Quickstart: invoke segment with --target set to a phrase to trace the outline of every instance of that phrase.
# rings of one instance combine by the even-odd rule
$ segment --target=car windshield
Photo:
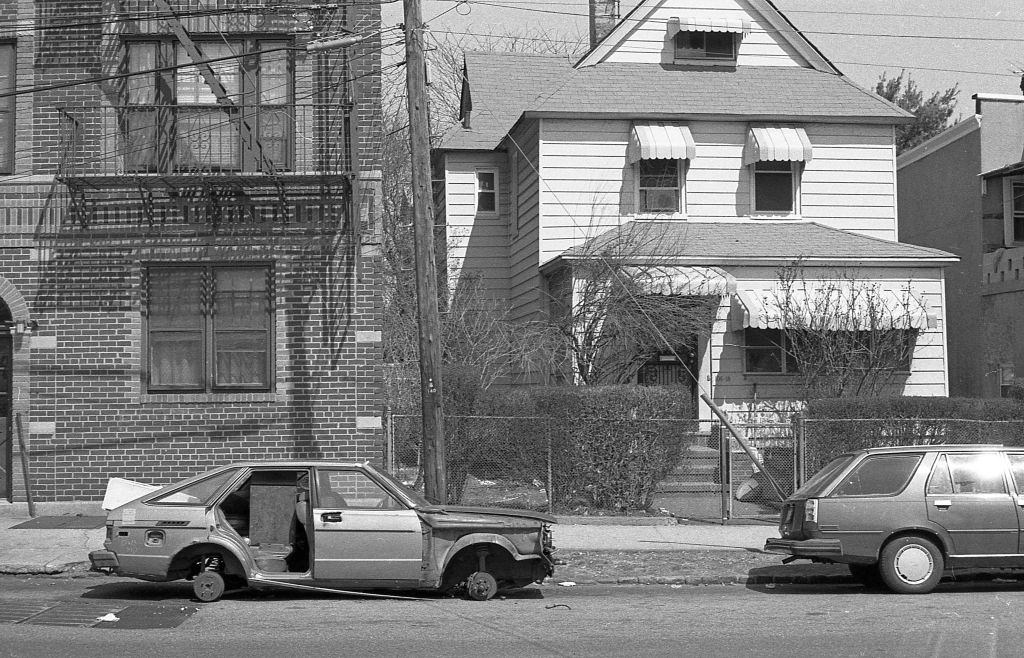
[[[374,473],[386,480],[405,495],[417,507],[427,507],[434,506],[422,494],[407,486],[389,473],[379,470],[374,469]]]
[[[852,462],[857,456],[853,454],[846,454],[834,459],[818,472],[792,495],[799,497],[813,497],[820,494],[822,490],[832,482],[836,476]]]

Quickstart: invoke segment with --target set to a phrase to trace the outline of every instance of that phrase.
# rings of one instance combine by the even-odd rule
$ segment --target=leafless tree
[[[576,251],[570,265],[550,279],[549,291],[551,311],[547,320],[562,358],[552,358],[562,379],[588,385],[629,383],[642,365],[662,354],[673,353],[685,360],[697,349],[700,337],[709,335],[719,305],[721,292],[714,281],[692,274],[698,270],[685,268],[691,275],[681,278],[669,256],[658,256],[657,245],[664,246],[664,225],[651,223],[634,225],[611,233],[612,237],[589,241]]]
[[[864,279],[854,271],[834,270],[810,278],[808,269],[798,262],[778,270],[777,287],[765,305],[766,325],[780,327],[781,346],[800,381],[804,399],[851,396],[869,396],[887,393],[898,379],[907,375],[921,324],[914,320],[923,316],[926,309],[924,299],[906,284],[897,296],[883,293],[881,284]]]

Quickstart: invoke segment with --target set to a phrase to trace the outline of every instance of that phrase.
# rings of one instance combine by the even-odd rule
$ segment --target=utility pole
[[[424,490],[426,497],[443,504],[447,502],[444,420],[442,406],[440,327],[437,299],[437,278],[434,243],[434,217],[432,201],[429,134],[423,28],[420,0],[404,0],[407,86],[413,196],[415,257],[421,381]]]

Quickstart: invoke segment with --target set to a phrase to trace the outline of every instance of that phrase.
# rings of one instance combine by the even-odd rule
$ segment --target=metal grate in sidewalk
[[[90,627],[102,623],[97,618],[111,612],[117,615],[124,607],[113,608],[89,603],[68,602],[22,603],[0,602],[0,622],[35,625],[78,627]]]

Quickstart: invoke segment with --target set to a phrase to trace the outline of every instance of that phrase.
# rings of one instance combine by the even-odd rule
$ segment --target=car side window
[[[1024,454],[1014,454],[1012,453],[1008,455],[1012,475],[1016,489],[1018,493],[1024,494]]]
[[[948,454],[947,457],[952,485],[953,494],[1007,494],[1004,477],[1004,466],[1001,457],[998,453],[970,453],[968,454]]]
[[[838,486],[833,495],[841,496],[894,495],[902,491],[909,481],[922,458],[921,454],[873,455],[863,460]]]
[[[362,471],[344,469],[317,469],[317,484],[318,506],[323,509],[343,508],[348,509],[400,510],[406,507]]]
[[[953,486],[948,464],[945,455],[940,455],[936,461],[928,480],[927,490],[927,494],[932,495],[953,494]]]

